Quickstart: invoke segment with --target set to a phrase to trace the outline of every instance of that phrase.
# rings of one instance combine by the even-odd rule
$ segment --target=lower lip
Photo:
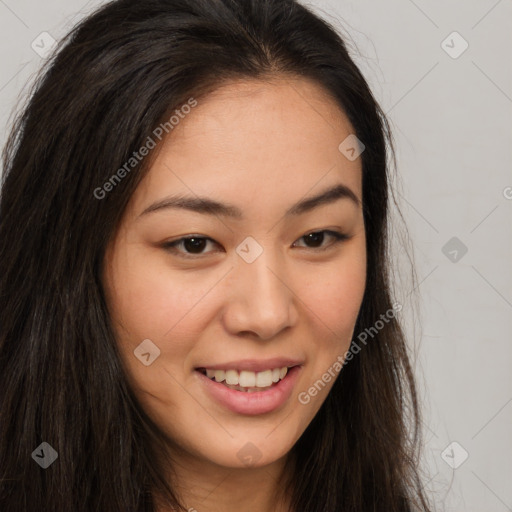
[[[213,399],[233,412],[248,415],[257,415],[272,412],[287,402],[291,395],[302,366],[296,366],[289,369],[286,376],[270,389],[264,391],[248,392],[234,390],[209,378],[201,372],[197,371],[201,382],[204,384],[206,391]]]

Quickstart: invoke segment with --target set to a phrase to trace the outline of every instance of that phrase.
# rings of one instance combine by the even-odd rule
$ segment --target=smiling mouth
[[[251,393],[265,391],[275,387],[279,382],[285,378],[290,367],[284,367],[269,369],[258,372],[243,370],[240,371],[232,369],[226,370],[216,370],[205,368],[198,368],[197,370],[208,378],[233,390]]]

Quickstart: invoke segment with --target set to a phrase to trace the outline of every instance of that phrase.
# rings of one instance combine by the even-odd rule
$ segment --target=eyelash
[[[198,259],[208,253],[197,254],[193,254],[182,252],[177,250],[177,246],[178,246],[187,240],[196,239],[207,240],[216,243],[214,240],[208,237],[190,235],[171,242],[166,243],[163,245],[164,249],[172,253],[177,254],[181,257],[188,259]],[[329,230],[312,231],[299,238],[299,240],[304,238],[309,235],[314,234],[326,233],[334,238],[334,242],[323,248],[305,248],[317,252],[322,252],[344,241],[348,240],[350,236],[340,232]]]

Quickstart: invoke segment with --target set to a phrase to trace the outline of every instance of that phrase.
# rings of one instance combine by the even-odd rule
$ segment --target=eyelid
[[[204,253],[194,254],[183,252],[176,249],[181,243],[189,239],[202,239],[213,243],[219,245],[216,241],[209,237],[202,235],[190,234],[170,242],[167,242],[162,245],[164,249],[185,259],[199,259],[209,254],[209,252]],[[316,229],[318,230],[309,231],[297,239],[298,241],[311,234],[320,233],[324,233],[332,237],[334,241],[327,245],[318,247],[319,248],[303,246],[301,247],[309,252],[318,253],[325,251],[338,244],[351,238],[351,236],[343,232],[329,229]]]

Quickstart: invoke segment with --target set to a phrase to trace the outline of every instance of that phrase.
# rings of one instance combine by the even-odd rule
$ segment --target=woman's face
[[[208,462],[227,467],[264,466],[286,455],[314,417],[339,374],[334,369],[350,345],[365,286],[366,272],[365,230],[362,211],[361,158],[347,158],[339,146],[354,131],[344,113],[316,84],[302,79],[271,82],[243,81],[229,83],[201,101],[170,131],[150,169],[132,197],[121,226],[107,253],[104,278],[109,308],[128,375],[139,402],[183,457],[202,464]],[[347,235],[339,241],[331,232]]]

